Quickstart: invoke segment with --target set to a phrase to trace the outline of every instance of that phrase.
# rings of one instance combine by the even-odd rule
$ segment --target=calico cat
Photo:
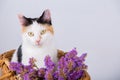
[[[19,47],[17,51],[13,56],[12,61],[15,62],[20,62],[26,65],[28,64],[29,58],[30,58],[34,57],[37,61],[36,63],[38,67],[42,67],[46,66],[44,64],[44,60],[45,56],[49,55],[54,62],[58,61],[57,60],[57,50],[54,43],[54,31],[52,26],[51,17],[50,11],[48,10],[49,9],[45,10],[39,18],[28,18],[22,15],[18,15],[19,20],[22,28],[22,43]]]

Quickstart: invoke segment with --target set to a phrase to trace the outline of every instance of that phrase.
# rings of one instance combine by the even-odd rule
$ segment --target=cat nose
[[[40,42],[40,39],[36,40],[36,42],[39,46]]]
[[[36,43],[39,44],[40,44],[41,36],[38,37],[40,38],[36,39]]]
[[[37,43],[41,42],[40,41],[40,39],[36,40]]]

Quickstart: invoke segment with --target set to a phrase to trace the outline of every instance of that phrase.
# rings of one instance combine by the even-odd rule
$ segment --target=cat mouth
[[[40,46],[42,44],[40,43],[36,43],[36,46]]]

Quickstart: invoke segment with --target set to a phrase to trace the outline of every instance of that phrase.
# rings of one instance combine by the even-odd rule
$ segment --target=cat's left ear
[[[52,25],[51,20],[51,14],[49,9],[46,9],[39,18],[38,21],[39,22],[44,24],[48,24]]]
[[[21,14],[18,14],[18,18],[21,25],[23,26],[27,26],[31,24],[33,22],[28,18],[27,18]]]

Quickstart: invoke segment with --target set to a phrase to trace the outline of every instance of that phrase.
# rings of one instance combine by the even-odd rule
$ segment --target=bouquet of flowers
[[[72,49],[72,50],[68,52],[63,56],[61,57],[57,63],[54,63],[49,56],[46,56],[44,62],[45,60],[45,64],[46,68],[38,68],[35,63],[36,60],[34,58],[30,58],[29,63],[29,65],[24,65],[21,63],[11,62],[9,67],[11,70],[16,72],[16,74],[20,76],[22,80],[79,80],[83,75],[84,70],[87,69],[87,65],[84,64],[85,58],[87,54],[85,53],[78,57],[77,54],[77,53],[76,49]]]

